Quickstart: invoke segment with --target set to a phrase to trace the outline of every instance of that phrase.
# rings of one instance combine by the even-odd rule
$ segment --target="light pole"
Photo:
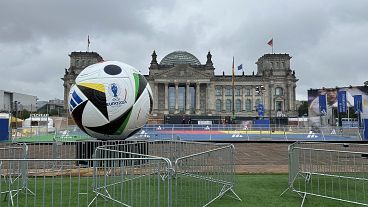
[[[18,112],[18,101],[14,101],[15,116],[15,127],[17,131],[17,126]]]
[[[17,138],[17,132],[18,124],[17,126],[18,118],[18,107],[20,103],[19,101],[14,101],[14,106],[15,114],[14,112],[15,118],[15,132]]]

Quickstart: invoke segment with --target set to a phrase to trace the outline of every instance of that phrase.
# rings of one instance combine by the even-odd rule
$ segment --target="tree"
[[[368,86],[368,81],[365,81],[364,84],[364,86]]]
[[[19,118],[24,119],[22,120],[29,118],[30,116],[30,112],[28,110],[24,109],[20,112],[20,114]]]
[[[49,115],[52,116],[58,116],[59,114],[58,110],[56,109],[52,109],[49,111]]]
[[[307,101],[303,101],[301,105],[300,105],[298,109],[298,113],[299,117],[303,116],[307,116],[308,114],[308,103]]]

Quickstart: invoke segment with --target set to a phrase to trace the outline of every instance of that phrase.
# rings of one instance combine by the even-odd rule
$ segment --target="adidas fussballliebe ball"
[[[76,78],[75,83],[70,90],[68,100],[70,113],[75,122],[81,129],[92,137],[105,140],[112,139],[125,139],[143,127],[147,120],[149,114],[152,108],[152,91],[144,76],[137,70],[131,66],[121,62],[115,61],[106,61],[91,65],[84,69]]]

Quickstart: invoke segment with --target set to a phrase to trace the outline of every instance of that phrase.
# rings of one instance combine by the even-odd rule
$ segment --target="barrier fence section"
[[[338,201],[368,206],[368,144],[362,144],[320,143],[316,142],[312,143],[304,142],[297,142],[289,146],[289,173],[288,188],[280,195],[283,195],[287,190],[291,190],[297,193],[301,196],[302,200],[301,206],[303,206],[306,199],[307,195],[321,197]]]
[[[0,143],[0,189],[1,195],[0,206],[179,206],[206,206],[226,194],[236,199],[241,200],[234,192],[234,152],[232,144],[194,143],[195,142],[166,141],[135,142],[131,141],[90,141],[76,142],[27,143]]]
[[[139,145],[133,144],[107,145],[96,148],[96,156],[105,158],[116,157],[128,157],[137,159],[133,162],[127,163],[104,163],[104,166],[132,165],[140,167],[133,179],[141,186],[150,186],[155,183],[155,180],[160,181],[155,185],[163,185],[160,189],[161,193],[161,206],[206,206],[224,195],[228,192],[235,199],[241,200],[234,191],[234,169],[233,146],[229,144],[217,144],[174,141],[154,141],[150,142],[143,142]],[[129,185],[130,180],[116,179],[116,176],[105,174],[98,174],[96,188],[100,190],[104,189],[101,196],[108,198],[117,191],[111,190],[112,186],[120,185],[120,182]],[[141,160],[142,156],[152,159],[161,159],[171,164],[171,168],[164,165],[157,165],[157,162],[148,164],[147,160]],[[138,197],[148,199],[140,199],[139,202],[150,199],[153,196],[139,190]],[[139,151],[144,151],[149,153],[145,155],[130,152],[132,148],[135,148],[139,147]],[[126,199],[124,204],[131,206],[137,205],[136,203],[130,203]],[[139,203],[138,206],[146,206],[153,203],[145,203],[142,205]]]

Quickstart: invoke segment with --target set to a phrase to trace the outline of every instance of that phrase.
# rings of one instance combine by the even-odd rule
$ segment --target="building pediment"
[[[158,78],[183,79],[194,79],[192,78],[199,79],[207,79],[211,78],[211,76],[194,68],[190,67],[190,65],[177,65],[173,67],[155,75],[157,79]]]

